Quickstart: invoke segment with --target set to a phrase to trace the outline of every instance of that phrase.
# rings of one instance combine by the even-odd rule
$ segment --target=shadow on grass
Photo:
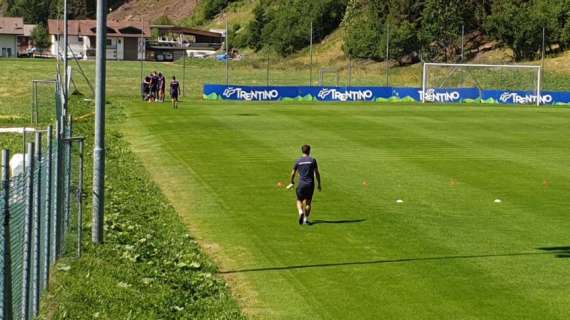
[[[557,258],[570,258],[570,246],[561,246],[557,247],[545,247],[537,248],[544,251],[547,251],[547,253],[555,254]]]
[[[351,220],[315,220],[311,222],[310,221],[310,225],[327,224],[341,224],[360,223],[366,221],[366,219],[355,219]]]
[[[554,247],[550,248],[537,248],[544,251],[542,252],[527,252],[513,253],[493,254],[471,255],[443,256],[412,258],[390,259],[345,262],[312,264],[284,266],[266,267],[231,270],[218,272],[221,274],[230,274],[256,272],[277,271],[302,269],[325,268],[351,266],[361,266],[387,264],[410,263],[449,260],[459,260],[515,257],[543,255],[557,254],[557,257],[564,258],[570,258],[570,247]]]

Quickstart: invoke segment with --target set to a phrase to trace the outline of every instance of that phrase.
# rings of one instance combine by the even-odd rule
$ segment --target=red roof
[[[0,34],[17,35],[24,35],[24,25],[23,18],[21,17],[0,17]]]
[[[141,30],[143,28],[142,21],[125,21],[108,20],[107,25],[107,36],[112,37],[141,37],[141,31],[143,36],[147,39],[151,34],[149,25],[145,23],[144,30]],[[68,34],[78,36],[96,36],[96,20],[68,20]],[[50,20],[48,22],[48,30],[49,34],[63,34],[63,20]]]

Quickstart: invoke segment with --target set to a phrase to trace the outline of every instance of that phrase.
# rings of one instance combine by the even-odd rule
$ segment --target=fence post
[[[37,165],[36,173],[34,194],[35,198],[35,214],[33,224],[34,228],[34,250],[33,248],[34,256],[34,260],[32,273],[34,274],[32,285],[33,290],[32,307],[32,316],[37,316],[39,309],[41,276],[40,257],[41,226],[42,200],[41,194],[42,180],[42,157],[41,150],[42,144],[41,142],[42,136],[41,132],[36,131],[35,136],[35,161]]]
[[[63,120],[61,117],[56,124],[56,148],[57,150],[54,176],[55,178],[55,218],[54,222],[55,236],[55,255],[53,263],[57,257],[61,256],[63,252],[62,248],[63,242],[63,228],[64,224],[63,217],[63,178],[62,180],[63,172],[63,135],[62,131],[63,127]]]
[[[84,166],[84,141],[82,138],[79,142],[79,152],[80,156],[79,169],[79,178],[77,195],[78,205],[78,218],[77,251],[77,257],[80,258],[81,256],[81,246],[82,234],[83,212],[83,188]]]
[[[31,259],[32,261],[31,252],[32,228],[31,223],[32,221],[34,208],[33,203],[33,194],[34,190],[33,186],[34,180],[34,143],[30,142],[27,146],[27,152],[26,157],[28,158],[27,177],[27,182],[26,187],[27,191],[26,196],[26,210],[24,224],[24,233],[23,272],[22,295],[22,318],[26,320],[30,319],[29,308],[30,304],[31,274]]]
[[[47,170],[46,175],[47,180],[46,183],[46,197],[45,202],[46,222],[46,226],[44,231],[45,235],[46,242],[45,249],[45,258],[43,267],[44,277],[44,282],[43,287],[47,289],[49,282],[49,272],[51,264],[52,240],[51,228],[52,220],[52,191],[53,193],[52,184],[53,181],[52,176],[52,126],[50,125],[47,129],[47,149],[46,162],[47,160],[46,169]]]
[[[10,171],[9,160],[10,154],[9,150],[2,150],[2,178],[3,198],[4,202],[3,204],[4,224],[3,245],[4,263],[2,271],[3,275],[3,314],[2,312],[3,319],[12,319],[13,312],[12,297],[12,279],[11,246],[10,240],[11,236],[10,223]]]
[[[65,149],[65,171],[64,175],[65,179],[65,188],[64,186],[65,194],[64,193],[65,200],[65,231],[69,230],[71,217],[71,183],[72,151],[72,144],[70,140],[65,140],[72,137],[72,119],[71,114],[68,114],[67,121],[67,132],[64,137]]]

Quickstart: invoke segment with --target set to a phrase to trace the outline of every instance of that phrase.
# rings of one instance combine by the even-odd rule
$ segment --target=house
[[[18,37],[17,41],[18,45],[18,54],[20,55],[24,55],[29,54],[30,51],[34,46],[32,39],[32,33],[36,26],[37,25],[29,24],[24,24],[24,30],[23,35]]]
[[[185,54],[194,55],[194,54],[207,55],[213,55],[217,50],[221,49],[224,41],[224,37],[221,33],[208,31],[204,30],[166,25],[153,25],[151,28],[153,34],[157,34],[158,38],[147,42],[147,60],[171,60],[179,58]]]
[[[0,17],[0,57],[17,57],[18,49],[18,38],[24,36],[24,25],[23,18],[19,17]]]
[[[145,58],[145,45],[146,41],[150,36],[150,30],[149,26],[141,21],[121,21],[109,20],[107,24],[107,42],[106,55],[108,60],[140,60]],[[86,60],[95,57],[96,47],[96,20],[68,20],[68,33],[69,55],[77,58]],[[62,55],[64,47],[63,42],[64,38],[63,33],[64,28],[63,24],[63,20],[48,20],[48,32],[51,38],[52,45],[50,49],[51,55],[55,56]]]

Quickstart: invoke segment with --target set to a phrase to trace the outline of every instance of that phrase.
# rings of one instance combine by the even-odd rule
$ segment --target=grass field
[[[567,168],[570,109],[445,106],[397,106],[354,104],[242,104],[201,102],[184,104],[179,111],[162,106],[132,103],[128,107],[127,138],[184,220],[218,263],[248,315],[266,319],[565,319],[570,312],[570,289],[566,280],[570,259],[569,221],[566,217],[570,179]],[[323,192],[315,196],[313,226],[297,226],[293,193],[276,186],[279,181],[285,182],[302,143],[312,143],[323,177]]]
[[[117,122],[109,112],[110,128],[121,131],[204,250],[216,261],[245,313],[256,319],[566,319],[570,311],[570,287],[565,279],[570,259],[569,219],[565,219],[570,179],[566,166],[569,161],[570,108],[558,108],[359,104],[281,103],[272,104],[201,101],[201,84],[223,82],[223,64],[195,60],[189,65],[190,95],[176,112],[163,105],[138,102],[138,63],[109,62],[109,106],[127,111],[127,122]],[[17,82],[14,87],[0,87],[0,120],[6,125],[19,125],[28,119],[30,79],[45,79],[54,73],[53,61],[1,60],[1,83]],[[312,144],[323,175],[323,192],[316,194],[313,226],[297,226],[293,193],[278,187],[280,181],[285,183],[303,142]],[[264,69],[244,63],[232,66],[232,83],[263,84]],[[282,84],[302,83],[306,76],[300,68],[296,73],[286,68],[272,72],[273,79],[284,79]],[[550,89],[569,88],[567,74],[552,72]],[[148,64],[144,68],[179,75],[180,64]],[[382,74],[370,73],[367,81],[381,84]],[[77,76],[76,83],[82,92],[87,93],[86,83]],[[404,82],[414,69],[398,69]],[[93,63],[83,63],[88,76],[93,74]],[[59,296],[80,307],[82,300]],[[19,141],[15,137],[8,141],[17,148]],[[118,161],[107,165],[122,166]]]

